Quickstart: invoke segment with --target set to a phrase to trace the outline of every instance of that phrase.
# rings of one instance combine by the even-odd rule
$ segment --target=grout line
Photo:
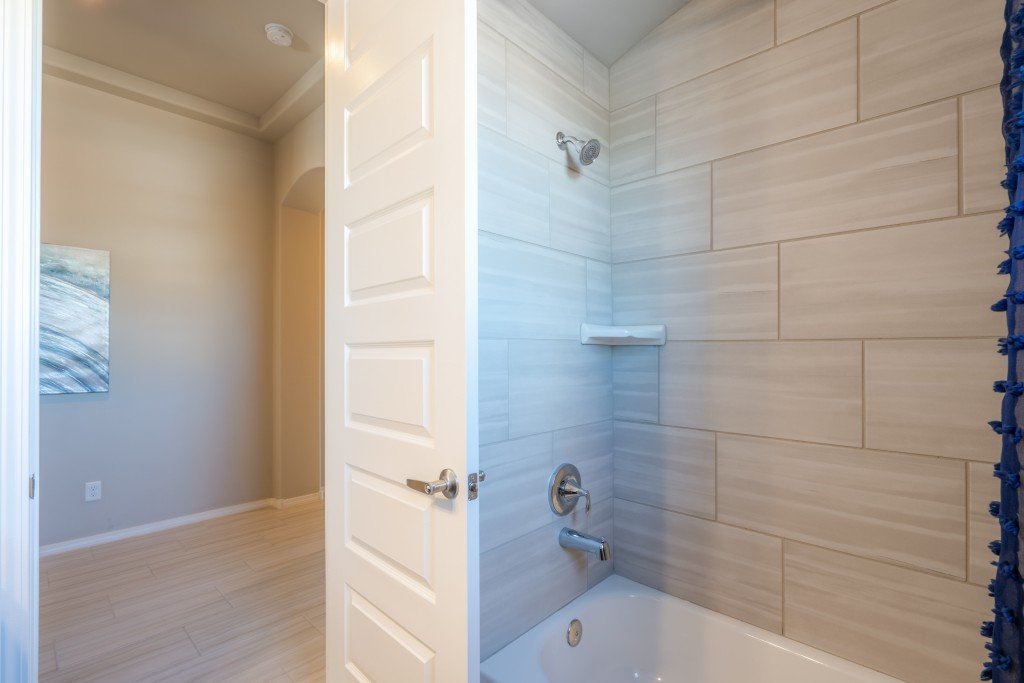
[[[965,213],[965,201],[964,194],[965,186],[964,182],[965,178],[964,160],[965,154],[964,127],[964,98],[961,96],[957,96],[957,119],[956,123],[957,145],[957,168],[958,176],[957,193],[958,215],[963,217]]]
[[[861,340],[861,361],[860,365],[861,375],[861,413],[860,417],[861,421],[861,448],[865,450],[867,441],[866,438],[866,347],[867,341]]]
[[[714,223],[715,210],[714,209],[714,188],[715,166],[714,162],[708,162],[709,190],[708,204],[709,216],[709,251],[715,251],[714,238],[715,234]]]
[[[782,295],[781,258],[782,254],[781,249],[781,243],[776,243],[776,291],[777,295],[776,300],[777,309],[776,324],[776,340],[782,340]]]
[[[778,29],[779,25],[778,16],[778,0],[773,0],[773,47],[779,47]]]
[[[966,545],[965,556],[965,581],[970,582],[971,552],[972,541],[971,524],[971,503],[970,488],[971,480],[970,463],[965,461],[964,465],[965,525],[965,541]]]
[[[718,456],[718,431],[712,433],[713,447],[713,459],[714,465],[713,469],[715,498],[714,501],[714,515],[713,520],[719,521],[719,501],[720,495],[719,491]]]
[[[786,607],[786,598],[785,563],[787,543],[785,539],[780,540],[780,617],[781,627],[780,631],[784,636],[786,632],[786,621],[785,617]]]
[[[860,15],[856,15],[856,25],[855,30],[856,34],[855,39],[856,43],[855,47],[856,51],[856,79],[855,83],[856,95],[856,118],[859,123],[862,119],[862,73],[861,20]]]

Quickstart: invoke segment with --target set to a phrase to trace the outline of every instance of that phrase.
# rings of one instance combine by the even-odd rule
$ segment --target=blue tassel
[[[999,518],[1000,527],[1010,535],[1012,536],[1016,536],[1019,530],[1019,523],[1015,517],[1001,516]]]
[[[1003,298],[991,305],[990,309],[994,312],[1005,312],[1008,307],[1008,302],[1006,298]]]
[[[1017,575],[1017,569],[1016,564],[1009,561],[991,562],[991,564],[997,568],[997,572],[1007,578],[1015,578]]]
[[[1024,395],[1024,382],[1019,382],[1012,384],[1004,380],[994,381],[993,387],[993,391],[999,393],[1008,393],[1014,396],[1019,396]]]
[[[988,584],[988,596],[995,599],[996,594],[995,583],[996,583],[993,578]]]
[[[990,621],[983,621],[980,627],[980,633],[983,637],[987,638],[991,638],[993,634],[994,628],[994,622]]]
[[[1002,275],[1010,274],[1011,263],[1011,259],[1006,259],[999,264],[997,270],[997,274],[1004,274]]]
[[[993,671],[991,665],[987,664],[986,663],[979,675],[979,679],[982,681],[991,681],[993,676]]]
[[[998,434],[1009,436],[1015,444],[1020,442],[1024,436],[1024,430],[1014,425],[1006,425],[999,421],[989,421],[989,426]],[[995,467],[996,473],[993,475],[999,477],[1003,475],[999,470],[998,463]]]
[[[998,539],[989,543],[988,547],[992,554],[997,556],[1001,555],[1002,549],[1001,543]]]
[[[992,610],[994,614],[1000,617],[1008,624],[1012,626],[1016,624],[1015,616],[1011,608],[1003,606],[1002,607],[998,607]]]
[[[993,476],[1000,479],[1012,489],[1017,489],[1020,485],[1020,477],[1019,473],[1009,473],[1003,472],[999,464],[993,466]],[[1001,426],[1001,423],[997,423],[1004,429],[1007,429]]]
[[[998,670],[1005,671],[1009,669],[1011,662],[1010,658],[1007,656],[1002,654],[996,646],[990,643],[986,643],[985,646],[990,653],[990,663],[993,668]]]
[[[1018,185],[1019,176],[1017,172],[1012,172],[1007,174],[1005,178],[1000,183],[1001,187],[1002,187],[1009,192],[1015,193]]]
[[[998,518],[1000,514],[1001,506],[1001,501],[993,501],[989,503],[989,512],[992,517]]]
[[[1005,236],[1011,233],[1013,229],[1014,223],[1014,217],[1008,216],[1002,219],[997,225],[1000,234]]]

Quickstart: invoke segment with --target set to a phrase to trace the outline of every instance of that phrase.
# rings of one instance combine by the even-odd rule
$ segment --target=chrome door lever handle
[[[439,480],[427,482],[419,480],[407,479],[405,484],[412,489],[430,495],[441,493],[448,499],[454,499],[458,493],[458,479],[454,471],[450,469],[445,469],[441,472]]]

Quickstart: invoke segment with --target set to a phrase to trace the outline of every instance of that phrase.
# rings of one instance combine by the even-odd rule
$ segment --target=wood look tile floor
[[[236,681],[259,682],[324,681],[325,586],[323,504],[318,502],[281,509],[267,508],[45,558],[40,562],[40,682]]]

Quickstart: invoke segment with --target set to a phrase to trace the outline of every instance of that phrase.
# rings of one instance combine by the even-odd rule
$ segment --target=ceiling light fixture
[[[287,27],[278,23],[269,23],[265,25],[266,37],[272,44],[283,47],[291,47],[293,40],[293,32]]]

